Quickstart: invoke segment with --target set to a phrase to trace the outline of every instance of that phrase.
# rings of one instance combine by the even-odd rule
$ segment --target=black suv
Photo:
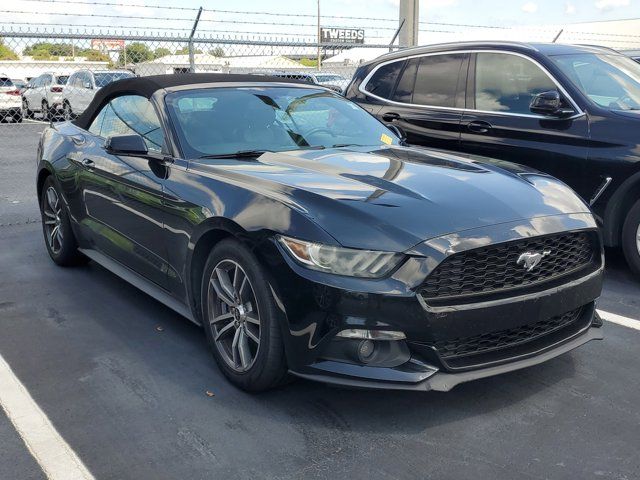
[[[606,246],[622,246],[631,269],[640,274],[640,64],[610,49],[588,46],[491,42],[474,42],[418,47],[384,55],[359,67],[346,92],[347,98],[355,101],[386,123],[396,125],[406,132],[409,143],[492,157],[527,165],[551,174],[566,182],[589,203],[602,226]],[[565,200],[559,194],[555,201],[561,203]]]

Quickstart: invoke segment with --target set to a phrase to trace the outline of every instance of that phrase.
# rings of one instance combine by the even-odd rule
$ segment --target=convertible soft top
[[[186,73],[184,74],[174,74],[127,78],[113,82],[98,91],[87,108],[73,123],[79,127],[86,130],[102,107],[114,97],[124,95],[137,95],[149,98],[158,90],[179,86],[226,82],[262,82],[295,83],[308,84],[307,82],[279,77],[258,75],[244,74],[198,73]]]

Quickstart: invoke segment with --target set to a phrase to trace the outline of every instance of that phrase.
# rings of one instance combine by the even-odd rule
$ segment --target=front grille
[[[482,334],[468,337],[464,337],[443,341],[438,341],[432,344],[442,359],[447,360],[460,357],[475,355],[508,348],[527,343],[561,329],[575,322],[579,319],[583,310],[582,307],[575,310],[534,323],[511,329]]]
[[[425,300],[437,300],[445,298],[487,294],[528,287],[574,273],[593,264],[597,256],[596,242],[593,232],[571,232],[559,234],[525,239],[487,246],[454,254],[446,259],[434,269],[421,287],[419,292]],[[520,256],[526,252],[545,252],[549,252],[536,267],[529,271],[517,263]]]

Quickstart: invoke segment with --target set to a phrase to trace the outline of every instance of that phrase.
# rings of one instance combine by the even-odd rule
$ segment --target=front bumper
[[[351,369],[345,369],[343,365],[331,365],[339,362],[322,362],[302,371],[290,371],[293,375],[303,378],[336,385],[362,388],[425,391],[438,391],[445,392],[462,383],[502,374],[540,364],[572,350],[592,340],[603,340],[602,328],[591,326],[578,335],[533,356],[492,367],[458,373],[441,372],[436,369],[427,370],[424,366],[418,366],[422,371],[407,374],[406,371],[385,372],[385,375],[380,375],[381,372],[367,372],[368,369],[377,369],[377,367],[358,367]]]
[[[522,232],[531,232],[524,236],[546,235],[558,232],[588,230],[597,236],[592,216],[569,215],[548,221],[537,219],[535,224],[507,224],[465,233],[454,238],[441,237],[425,243],[412,262],[408,261],[386,280],[366,280],[322,274],[297,265],[274,244],[272,253],[267,254],[276,285],[277,301],[283,312],[282,330],[289,369],[293,375],[335,384],[374,388],[445,391],[460,383],[538,364],[592,340],[601,338],[600,321],[595,312],[595,302],[601,293],[604,267],[602,253],[585,271],[520,293],[474,299],[472,303],[440,305],[426,303],[419,293],[420,286],[432,268],[453,252],[463,251],[466,244],[477,246],[480,240],[491,244],[519,239]],[[496,354],[481,350],[466,357],[451,358],[441,354],[439,343],[523,330],[570,314],[571,320],[518,342],[492,349]],[[387,361],[368,363],[362,361],[337,333],[345,329],[402,331],[407,339],[398,341]]]

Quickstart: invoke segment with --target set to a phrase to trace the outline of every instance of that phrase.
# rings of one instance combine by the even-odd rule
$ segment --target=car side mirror
[[[83,83],[83,87],[87,89],[93,89],[93,87],[91,83],[91,82],[86,81],[84,82]]]
[[[114,135],[107,138],[105,144],[105,148],[108,153],[119,155],[144,156],[148,154],[148,148],[143,138],[137,134],[123,134],[119,135]]]
[[[557,90],[552,90],[537,94],[532,99],[530,105],[530,109],[533,113],[547,116],[560,117],[565,117],[575,112],[571,109],[562,106],[562,99],[560,94]]]

